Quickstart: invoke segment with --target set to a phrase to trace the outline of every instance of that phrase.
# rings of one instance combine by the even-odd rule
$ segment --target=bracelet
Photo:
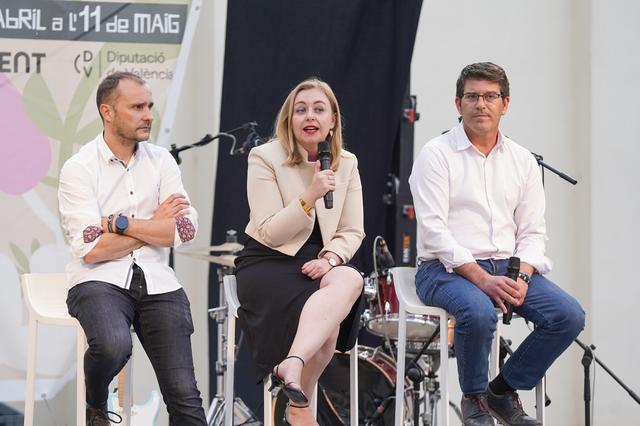
[[[110,214],[107,219],[108,232],[111,233],[113,233],[114,232],[112,226],[112,221],[114,217],[114,214]]]
[[[528,286],[531,280],[531,278],[528,274],[521,272],[518,273],[518,278],[522,279]]]
[[[299,201],[305,213],[306,213],[308,216],[311,211],[313,207],[306,203],[306,201],[301,197],[299,197]]]

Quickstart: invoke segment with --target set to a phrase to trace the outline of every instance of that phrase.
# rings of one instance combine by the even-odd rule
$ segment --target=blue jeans
[[[132,325],[153,366],[169,415],[170,425],[206,425],[202,401],[195,379],[190,338],[193,328],[189,302],[183,289],[163,294],[148,295],[144,273],[135,264],[130,289],[124,289],[105,282],[89,281],[76,285],[69,290],[67,304],[70,315],[78,319],[87,337],[89,347],[84,356],[84,363],[87,403],[95,407],[106,407],[109,383],[125,365],[132,352],[132,339],[130,329]]]
[[[416,276],[417,295],[424,304],[443,308],[456,318],[454,341],[460,386],[463,393],[470,394],[484,392],[488,383],[488,360],[497,320],[496,309],[491,298],[467,279],[455,273],[448,273],[438,259],[420,264]],[[555,284],[541,275],[534,273],[523,305],[514,308],[514,312],[533,323],[535,328],[505,363],[501,372],[506,383],[515,389],[532,389],[551,365],[564,351],[584,328],[585,318],[584,311],[575,299]],[[477,264],[492,275],[505,275],[508,260],[478,260]]]

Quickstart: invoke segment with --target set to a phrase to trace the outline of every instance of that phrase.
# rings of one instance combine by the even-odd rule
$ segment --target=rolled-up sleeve
[[[528,172],[522,198],[514,212],[514,220],[517,226],[515,256],[534,267],[539,274],[546,274],[551,270],[552,264],[549,258],[545,256],[546,238],[546,225],[544,217],[545,209],[545,199],[540,170],[533,159],[528,163]]]
[[[99,232],[102,228],[101,221],[101,215],[96,193],[95,183],[86,167],[76,162],[68,161],[62,168],[59,181],[58,197],[62,228],[71,247],[73,257],[82,258],[93,249],[98,242],[100,237]]]
[[[164,155],[162,163],[159,192],[159,205],[163,202],[170,196],[175,193],[183,194],[189,203],[188,214],[176,218],[175,226],[173,247],[176,248],[184,244],[188,244],[194,239],[197,234],[198,224],[198,215],[196,209],[191,205],[191,201],[184,187],[182,182],[180,169],[174,159],[168,151],[163,151]]]
[[[414,203],[417,223],[422,235],[417,241],[419,254],[426,252],[436,257],[443,264],[447,271],[451,273],[453,269],[466,263],[476,262],[470,250],[460,245],[453,236],[448,226],[449,198],[449,179],[447,169],[446,160],[440,151],[427,145],[422,150],[413,166],[409,181],[411,191]]]

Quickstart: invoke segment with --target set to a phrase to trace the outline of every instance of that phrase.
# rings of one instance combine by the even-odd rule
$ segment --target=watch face
[[[128,225],[128,218],[125,216],[118,216],[116,219],[115,223],[117,232],[120,233],[124,232],[127,229]]]
[[[332,258],[328,258],[327,261],[328,259],[329,264],[333,267],[337,266],[337,264],[336,260]]]

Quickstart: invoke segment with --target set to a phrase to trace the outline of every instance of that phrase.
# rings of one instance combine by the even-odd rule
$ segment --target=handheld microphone
[[[323,141],[318,144],[318,156],[321,166],[321,170],[326,170],[330,169],[332,159],[332,155],[330,150],[330,146],[328,141]],[[333,209],[333,191],[328,191],[324,196],[324,204],[326,209]]]
[[[520,259],[517,257],[510,257],[508,263],[506,276],[514,281],[517,281],[520,268]],[[510,324],[513,313],[513,306],[509,303],[505,302],[506,307],[508,312],[503,315],[503,324]]]

